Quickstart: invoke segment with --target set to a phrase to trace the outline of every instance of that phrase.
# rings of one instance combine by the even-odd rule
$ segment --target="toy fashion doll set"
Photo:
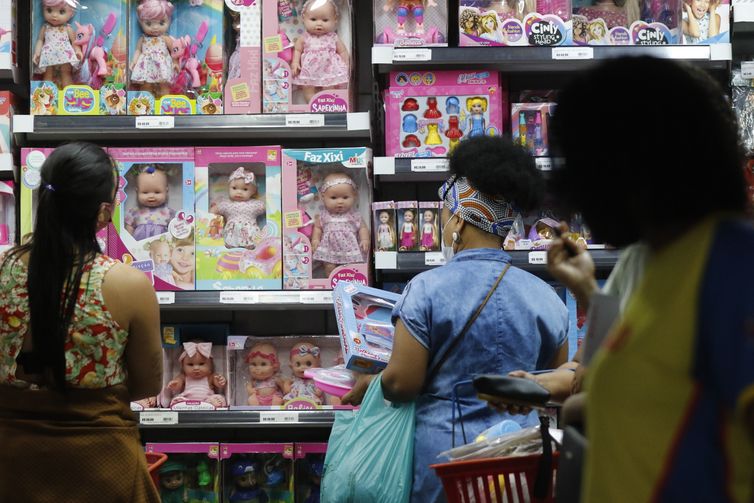
[[[576,0],[573,7],[573,45],[664,45],[681,43],[680,25],[682,0],[588,0],[584,1]]]
[[[397,251],[396,228],[396,213],[395,204],[392,200],[391,201],[375,202],[372,204],[375,251]]]
[[[512,141],[527,149],[534,156],[549,156],[549,129],[550,119],[555,112],[556,103],[511,103]]]
[[[375,45],[388,45],[398,47],[440,46],[447,46],[448,12],[447,0],[382,0],[374,3]]]

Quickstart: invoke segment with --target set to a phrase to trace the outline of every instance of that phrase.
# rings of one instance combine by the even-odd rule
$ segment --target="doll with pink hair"
[[[171,37],[167,35],[170,26],[174,8],[173,4],[167,0],[140,0],[137,10],[138,21],[143,33],[137,43],[130,66],[131,73],[130,80],[132,85],[144,90],[151,91],[156,98],[169,93],[170,86],[175,76],[175,64],[171,56],[173,45]]]
[[[301,87],[305,99],[308,104],[318,91],[347,84],[349,80],[349,54],[347,48],[340,39],[336,31],[339,18],[339,10],[334,0],[306,0],[301,10],[301,16],[305,30],[304,34],[295,41],[291,69],[293,75],[292,84]]]
[[[181,366],[181,373],[168,383],[167,390],[174,395],[170,402],[170,406],[191,400],[205,402],[217,407],[223,407],[228,404],[222,392],[227,383],[226,377],[214,373],[213,359],[211,353],[213,344],[209,342],[187,342],[182,345],[184,349],[179,359]]]
[[[43,74],[44,80],[54,82],[60,89],[72,84],[73,68],[79,65],[83,56],[82,50],[79,45],[75,45],[76,35],[69,22],[75,16],[77,3],[69,0],[42,0],[42,9],[45,22],[39,32],[33,55],[33,62]]]
[[[254,345],[246,356],[245,361],[248,365],[250,379],[246,386],[248,397],[248,405],[263,406],[280,405],[283,403],[281,380],[278,375],[280,366],[275,347],[267,343],[259,343]]]
[[[299,398],[304,398],[312,401],[318,405],[322,404],[323,391],[315,386],[313,379],[305,377],[304,372],[310,368],[320,368],[320,348],[310,343],[296,343],[290,351],[290,365],[293,375],[292,379],[284,381],[283,387],[286,394],[283,398],[285,402]]]
[[[254,238],[261,232],[256,219],[265,212],[265,204],[259,197],[255,174],[248,171],[243,167],[239,167],[228,177],[228,198],[212,204],[210,208],[210,212],[224,217],[225,221],[223,235],[226,247],[230,248],[239,247],[254,248]]]

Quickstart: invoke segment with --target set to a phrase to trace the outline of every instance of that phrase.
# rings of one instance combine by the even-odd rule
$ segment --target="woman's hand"
[[[357,406],[361,404],[364,396],[371,382],[377,375],[372,374],[360,374],[357,379],[351,391],[342,397],[341,402],[344,405],[350,405]]]
[[[555,238],[547,252],[548,269],[554,278],[572,291],[578,302],[587,307],[592,294],[599,289],[595,279],[595,266],[591,256],[588,252],[580,247],[572,240],[560,238]]]

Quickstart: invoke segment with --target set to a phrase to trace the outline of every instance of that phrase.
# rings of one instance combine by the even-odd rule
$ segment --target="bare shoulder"
[[[105,276],[105,285],[115,286],[122,291],[126,290],[141,291],[146,289],[153,290],[151,283],[144,273],[134,268],[119,262],[110,269]]]

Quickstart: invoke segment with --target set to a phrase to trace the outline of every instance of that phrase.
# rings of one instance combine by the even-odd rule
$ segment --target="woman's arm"
[[[720,32],[721,19],[720,15],[716,13],[716,9],[720,2],[714,2],[710,4],[709,14],[710,18],[708,36],[707,38],[713,37],[719,34]]]
[[[396,402],[407,402],[418,396],[424,384],[429,358],[429,351],[414,338],[400,319],[398,319],[395,329],[393,348],[390,360],[382,376],[382,386],[385,399]]]

